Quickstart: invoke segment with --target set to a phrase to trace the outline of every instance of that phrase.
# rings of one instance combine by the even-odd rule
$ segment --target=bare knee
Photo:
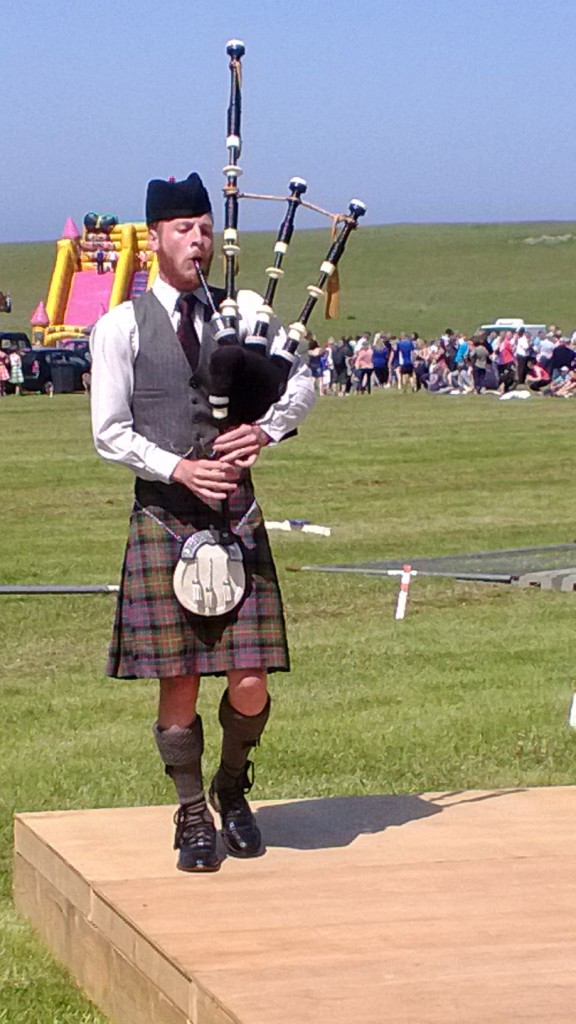
[[[263,670],[247,669],[245,670],[234,670],[228,673],[229,700],[231,705],[242,714],[250,716],[259,714],[266,705],[268,700],[267,681],[267,673]]]
[[[185,728],[191,725],[196,715],[196,705],[201,677],[194,675],[188,675],[160,679],[160,689],[158,715],[158,727],[165,729],[175,725]]]

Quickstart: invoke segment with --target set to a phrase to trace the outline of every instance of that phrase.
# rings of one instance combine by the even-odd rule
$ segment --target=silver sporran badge
[[[182,606],[194,614],[205,617],[214,617],[227,614],[239,605],[245,596],[247,585],[242,546],[238,541],[222,544],[216,531],[202,530],[189,537],[184,544],[174,571],[173,582],[174,593]]]

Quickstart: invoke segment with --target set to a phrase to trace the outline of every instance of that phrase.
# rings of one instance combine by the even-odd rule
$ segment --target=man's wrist
[[[188,460],[181,458],[176,464],[171,474],[170,479],[173,482],[182,482],[183,476],[183,470]]]
[[[269,434],[267,434],[259,424],[252,424],[255,430],[257,435],[257,439],[260,447],[264,447],[271,443],[271,438]]]

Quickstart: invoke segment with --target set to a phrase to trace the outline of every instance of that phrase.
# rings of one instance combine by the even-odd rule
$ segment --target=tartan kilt
[[[172,576],[181,551],[181,544],[143,510],[155,516],[180,538],[214,525],[215,511],[188,491],[185,510],[180,503],[174,512],[160,505],[137,501],[132,512],[106,672],[109,676],[126,679],[161,678],[191,674],[220,676],[233,669],[257,669],[269,671],[289,671],[289,657],[281,596],[267,534],[262,522],[252,530],[249,546],[244,546],[245,563],[248,591],[241,605],[228,614],[215,618],[195,616],[180,605],[173,591]],[[249,475],[229,500],[230,522],[234,529],[254,499]]]

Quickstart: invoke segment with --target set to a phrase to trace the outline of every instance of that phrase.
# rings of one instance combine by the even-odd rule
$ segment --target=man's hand
[[[201,499],[208,502],[225,500],[236,490],[239,473],[234,466],[219,460],[190,460],[182,459],[175,467],[171,479],[185,486]]]
[[[266,446],[270,441],[270,437],[256,424],[243,424],[220,435],[213,444],[214,451],[219,455],[219,463],[241,469],[251,468],[256,461],[262,447]]]

